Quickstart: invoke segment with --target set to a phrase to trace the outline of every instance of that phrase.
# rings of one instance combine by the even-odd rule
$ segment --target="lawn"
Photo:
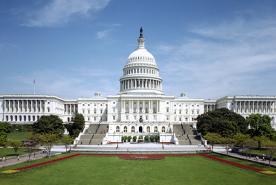
[[[13,132],[12,132],[8,134],[8,139],[11,140],[16,140],[20,141],[25,140],[29,138],[31,136],[32,132],[22,131],[23,132],[17,131]]]
[[[116,157],[78,156],[41,167],[13,174],[1,174],[0,179],[1,185],[16,185],[20,184],[27,185],[54,185],[67,184],[65,185],[76,184],[103,185],[130,185],[128,184],[137,185],[178,185],[182,184],[189,185],[250,185],[272,185],[276,184],[276,176],[270,176],[258,173],[253,171],[245,170],[205,158],[200,156],[186,157],[167,157],[161,160],[124,160]]]

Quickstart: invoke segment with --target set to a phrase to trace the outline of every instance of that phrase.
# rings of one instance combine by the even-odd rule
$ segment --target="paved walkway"
[[[218,151],[215,153],[220,153],[221,154],[230,156],[242,159],[245,159],[246,160],[255,162],[267,165],[269,164],[269,160],[266,160],[258,159],[254,157],[250,157],[250,158],[236,153],[228,152],[228,154],[225,152],[220,151],[218,152]],[[272,161],[270,162],[271,166],[276,167],[276,161]]]
[[[20,155],[19,158],[16,156],[8,157],[4,158],[0,158],[0,168],[7,166],[13,165],[24,162],[29,161],[40,159],[44,157],[46,157],[47,154],[40,151],[38,152],[31,153],[31,155],[28,154]]]

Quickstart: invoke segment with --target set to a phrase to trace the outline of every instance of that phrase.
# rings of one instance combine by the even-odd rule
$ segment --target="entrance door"
[[[139,128],[139,133],[142,133],[143,131],[143,129],[141,125]]]

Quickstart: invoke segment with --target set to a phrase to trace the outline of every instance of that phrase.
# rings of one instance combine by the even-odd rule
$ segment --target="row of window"
[[[136,131],[135,127],[133,126],[132,126],[130,131],[132,132],[130,133],[135,133]],[[127,126],[124,126],[123,128],[123,132],[126,133],[128,132],[128,130]],[[146,132],[149,133],[151,132],[151,130],[150,126],[147,126],[146,128]],[[121,132],[120,126],[116,126],[116,131],[117,133]],[[153,130],[153,132],[158,133],[158,128],[156,125]],[[165,126],[162,126],[161,131],[163,134],[165,131]],[[139,132],[144,132],[141,126],[139,128]],[[138,130],[137,131],[138,133]]]
[[[6,121],[17,122],[23,122],[21,121],[25,122],[30,121],[28,122],[35,121],[39,120],[40,116],[35,116],[33,115],[34,116],[27,115],[29,116],[25,115],[21,116],[23,115],[16,116],[18,115],[9,115],[11,116],[6,115]]]
[[[124,71],[124,75],[133,74],[137,74],[135,73],[139,74],[137,73],[141,74],[139,73],[148,74],[156,74],[156,70],[145,68],[133,68],[131,69],[125,69]]]

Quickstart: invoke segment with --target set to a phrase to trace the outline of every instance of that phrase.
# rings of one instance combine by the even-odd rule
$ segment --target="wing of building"
[[[91,145],[91,140],[90,136],[85,137],[93,132],[93,128],[97,128],[97,134],[100,136],[98,140],[105,143],[121,141],[123,135],[147,135],[159,133],[164,142],[175,142],[177,133],[182,134],[179,130],[184,129],[185,125],[191,125],[195,128],[197,116],[207,111],[213,110],[216,108],[227,108],[246,117],[252,113],[257,113],[266,114],[272,117],[272,126],[276,129],[276,96],[229,96],[214,100],[194,99],[186,97],[183,93],[178,97],[170,96],[165,95],[162,88],[162,79],[156,62],[154,57],[145,47],[145,42],[142,27],[139,36],[137,40],[138,44],[136,49],[129,55],[127,62],[123,69],[122,77],[120,79],[120,92],[116,95],[103,97],[97,92],[94,97],[88,98],[81,98],[73,100],[67,100],[56,96],[40,95],[0,95],[0,121],[7,121],[12,123],[23,124],[32,123],[38,120],[41,116],[50,114],[57,115],[66,123],[71,121],[76,112],[83,114],[85,118],[86,124],[85,130],[79,137],[84,143],[89,141]]]

